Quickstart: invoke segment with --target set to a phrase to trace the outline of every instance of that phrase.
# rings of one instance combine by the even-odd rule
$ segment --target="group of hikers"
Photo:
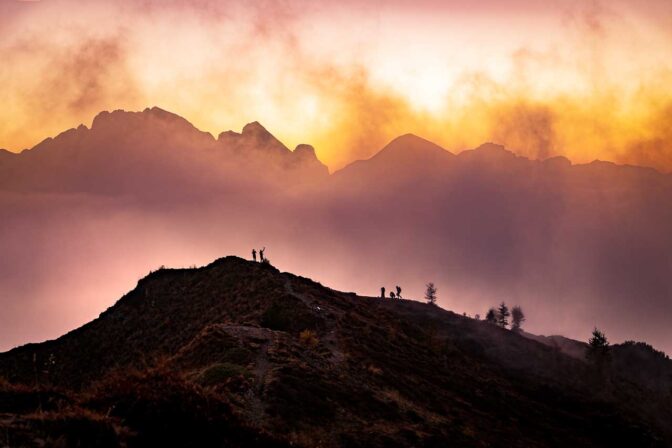
[[[252,257],[254,262],[258,261],[257,260],[257,253],[259,256],[259,261],[263,263],[266,259],[264,253],[265,247],[258,251],[253,248],[252,251]],[[389,292],[389,297],[392,299],[402,299],[402,288],[398,284],[395,288],[396,290],[396,294],[392,291]],[[381,298],[386,298],[386,288],[381,286]]]
[[[394,291],[390,291],[389,295],[391,299],[396,299],[394,298],[400,299],[402,298],[401,293],[402,290],[400,286],[396,286],[396,295]],[[386,298],[385,291],[386,293],[386,291],[385,287],[381,287],[381,298]]]
[[[260,249],[258,253],[259,253],[259,261],[263,263],[265,259],[264,252],[266,248],[265,247],[261,249]],[[257,262],[257,250],[253,248],[252,253],[253,261]]]

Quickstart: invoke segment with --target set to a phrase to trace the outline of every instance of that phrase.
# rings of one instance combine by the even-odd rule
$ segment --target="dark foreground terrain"
[[[281,272],[270,266],[227,257],[200,269],[162,269],[139,281],[138,286],[96,320],[54,341],[24,346],[0,355],[0,446],[110,446],[190,446],[423,447],[672,447],[672,361],[645,344],[629,343],[611,347],[611,365],[600,371],[581,357],[582,344],[575,341],[518,334],[426,304],[405,300],[385,300],[334,291],[310,280]]]

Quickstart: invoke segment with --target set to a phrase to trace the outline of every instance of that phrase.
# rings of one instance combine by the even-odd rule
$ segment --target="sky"
[[[258,121],[291,146],[309,142],[332,171],[358,159],[369,157],[394,137],[409,132],[419,134],[455,152],[492,140],[533,159],[563,155],[578,163],[599,159],[672,170],[672,3],[667,0],[626,1],[562,0],[414,0],[352,0],[325,2],[294,0],[235,1],[193,0],[89,0],[0,0],[0,147],[17,152],[81,123],[88,125],[100,110],[139,110],[155,105],[184,116],[199,128],[214,133],[241,129],[247,122]]]

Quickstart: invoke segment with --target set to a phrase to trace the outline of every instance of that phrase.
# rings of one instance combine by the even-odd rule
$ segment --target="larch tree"
[[[426,285],[425,298],[425,300],[430,304],[435,305],[437,300],[437,289],[432,281]]]

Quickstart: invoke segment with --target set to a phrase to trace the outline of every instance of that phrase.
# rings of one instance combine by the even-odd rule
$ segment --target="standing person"
[[[385,287],[381,287],[381,298],[385,299],[386,298],[385,293]]]
[[[253,261],[257,262],[257,253],[256,249],[253,249],[252,252]]]
[[[265,247],[261,249],[260,249],[259,253],[260,257],[260,261],[263,262],[265,258],[264,259],[264,255]]]
[[[396,296],[399,300],[400,299],[402,298],[401,293],[402,290],[400,286],[397,285],[396,288],[397,293]]]

